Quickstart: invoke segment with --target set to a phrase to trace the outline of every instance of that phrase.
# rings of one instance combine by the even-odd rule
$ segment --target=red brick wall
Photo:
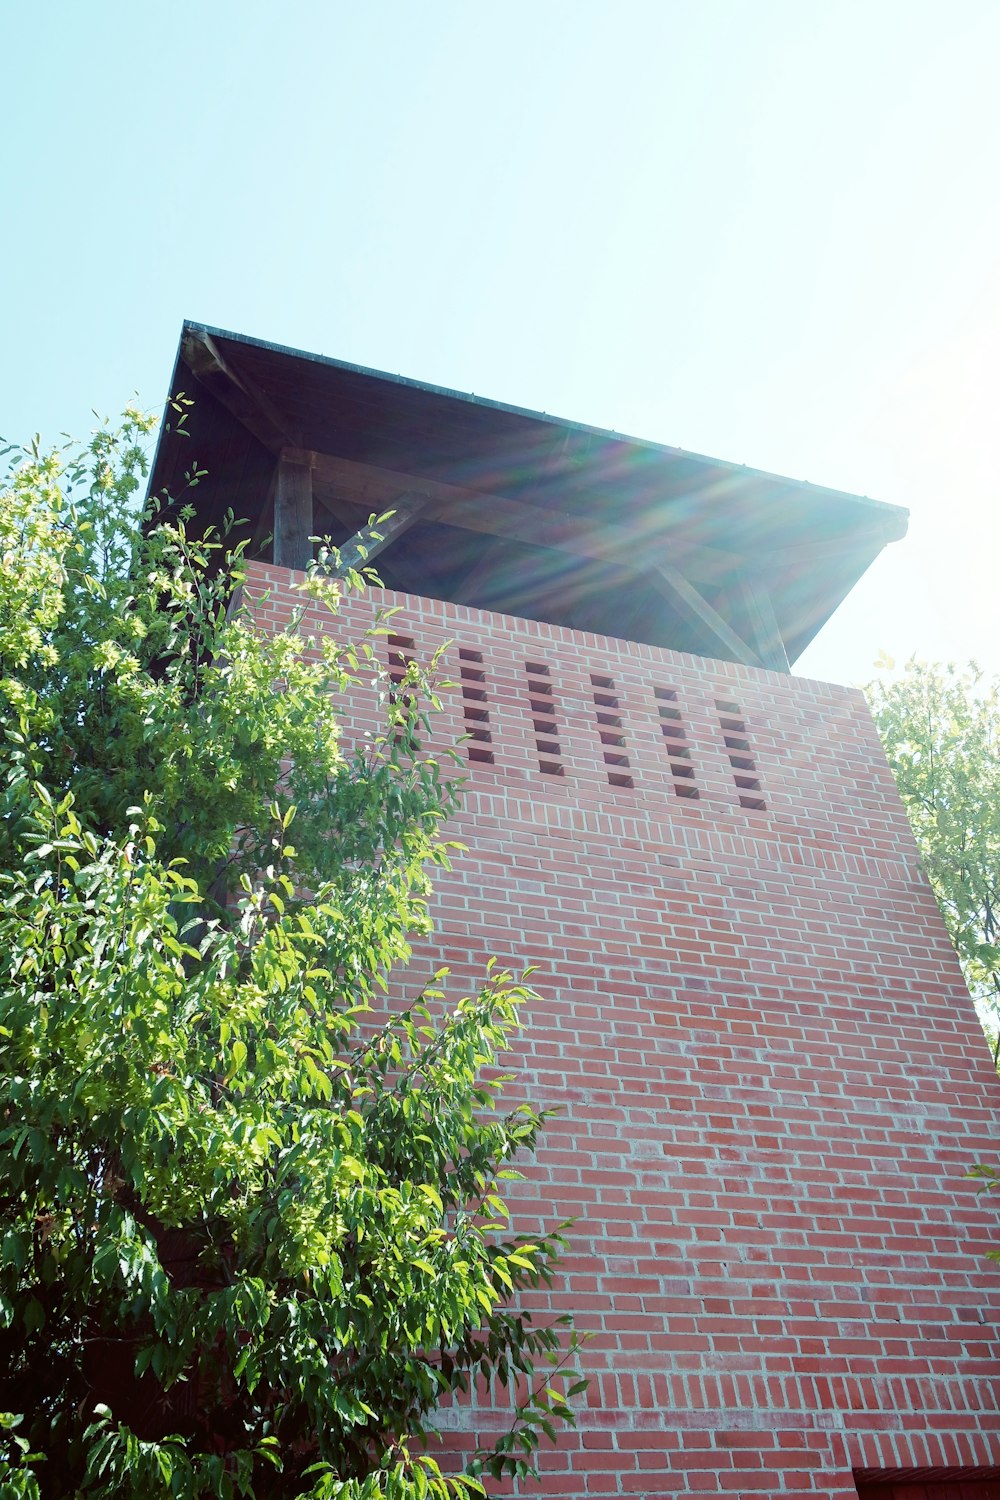
[[[517,967],[538,962],[541,993],[521,1057],[536,1103],[563,1106],[519,1195],[519,1226],[577,1215],[572,1254],[550,1303],[596,1335],[585,1351],[592,1380],[579,1428],[544,1458],[544,1496],[857,1495],[855,1482],[917,1487],[986,1475],[1000,1460],[1000,1394],[995,1345],[997,1279],[981,1256],[996,1233],[996,1211],[962,1177],[969,1165],[995,1155],[998,1085],[864,702],[850,690],[411,597],[376,596],[399,609],[391,625],[424,659],[445,641],[447,669],[468,691],[450,694],[439,736],[478,731],[457,836],[471,848],[437,884],[434,960],[451,964],[457,986],[475,986],[491,953]],[[278,624],[292,607],[286,570],[253,567],[261,623]],[[348,739],[370,727],[371,694],[359,692],[346,718]],[[340,628],[357,635],[372,617],[374,599],[349,601]],[[460,1409],[445,1415],[458,1434],[474,1420]]]

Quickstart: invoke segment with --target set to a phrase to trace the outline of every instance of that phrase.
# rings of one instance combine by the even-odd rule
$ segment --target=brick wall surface
[[[578,1429],[545,1456],[541,1494],[557,1497],[724,1495],[989,1497],[1000,1490],[1000,1388],[996,1359],[997,1278],[982,1257],[996,1233],[996,1211],[962,1176],[971,1163],[996,1157],[998,1085],[862,696],[855,691],[409,596],[378,594],[348,601],[336,630],[358,636],[381,604],[398,607],[377,651],[427,659],[439,646],[455,682],[435,732],[443,745],[465,733],[469,777],[454,834],[470,847],[435,890],[436,937],[413,974],[446,962],[462,990],[476,986],[492,953],[515,968],[537,962],[539,991],[519,1060],[535,1103],[563,1106],[517,1194],[518,1228],[576,1215],[572,1252],[549,1302],[594,1335],[584,1354],[591,1378]],[[294,608],[288,571],[254,564],[249,585],[263,627],[280,626]],[[345,708],[346,739],[360,738],[374,723],[374,694],[361,688]],[[458,1445],[491,1416],[457,1409],[444,1415]]]

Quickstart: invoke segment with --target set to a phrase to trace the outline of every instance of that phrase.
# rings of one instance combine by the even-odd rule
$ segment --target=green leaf
[[[443,835],[460,799],[453,761],[420,746],[450,693],[440,661],[388,640],[390,611],[361,643],[332,621],[345,588],[370,586],[367,570],[345,583],[313,570],[294,601],[281,582],[268,602],[230,515],[205,528],[189,496],[208,478],[193,452],[172,494],[141,503],[150,419],[131,410],[117,430],[103,423],[82,451],[21,452],[0,493],[0,896],[0,1321],[9,1331],[7,1381],[24,1396],[23,1434],[44,1432],[51,1483],[60,1494],[226,1499],[306,1486],[331,1500],[349,1472],[352,1497],[483,1494],[478,1473],[512,1474],[513,1454],[535,1451],[515,1436],[448,1477],[420,1447],[440,1402],[469,1389],[471,1339],[478,1372],[507,1381],[556,1349],[559,1335],[508,1304],[515,1268],[547,1276],[558,1242],[501,1253],[509,1211],[494,1189],[532,1149],[543,1117],[525,1108],[500,1118],[501,1065],[528,992],[492,961],[480,993],[463,997],[442,969],[409,1012],[374,1015],[381,996],[405,991],[410,953],[428,932],[430,880],[464,849]],[[356,750],[338,721],[345,698],[387,666],[394,651],[401,685]],[[183,433],[192,397],[174,391],[167,412]],[[220,461],[212,491],[238,493],[241,480]],[[208,1430],[193,1439],[179,1411],[195,1411]],[[17,1459],[28,1439],[15,1430],[6,1449]]]

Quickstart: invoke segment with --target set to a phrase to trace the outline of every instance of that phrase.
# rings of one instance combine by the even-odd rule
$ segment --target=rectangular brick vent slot
[[[656,686],[654,693],[659,715],[661,731],[668,757],[675,795],[690,800],[697,800],[700,795],[695,784],[690,748],[686,731],[678,704],[677,690]]]
[[[747,727],[741,708],[733,701],[716,699],[715,704],[737,791],[740,806],[749,810],[762,811],[767,809],[747,733]]]
[[[482,653],[468,648],[459,648],[460,676],[465,734],[467,738],[466,750],[469,761],[478,764],[495,764],[485,683]]]
[[[599,733],[609,784],[617,788],[632,789],[634,784],[626,749],[623,723],[619,713],[620,707],[613,679],[608,676],[591,673],[591,681]]]
[[[389,701],[395,711],[394,739],[399,744],[405,743],[414,751],[421,749],[412,726],[404,722],[412,705],[410,695],[401,691],[415,647],[413,638],[399,634],[389,634],[387,638],[388,647]]]
[[[553,693],[549,669],[546,665],[535,662],[525,662],[529,707],[534,731],[539,768],[543,775],[564,776]]]
[[[387,640],[390,648],[389,655],[389,675],[394,684],[399,685],[405,677],[409,665],[413,658],[409,653],[414,650],[415,644],[412,638],[398,634],[389,634]]]

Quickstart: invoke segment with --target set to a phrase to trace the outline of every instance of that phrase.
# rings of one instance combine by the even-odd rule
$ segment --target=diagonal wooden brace
[[[353,569],[366,566],[418,520],[431,507],[430,497],[416,492],[406,492],[399,497],[383,515],[359,530],[331,554],[331,561],[327,568],[329,576],[341,578]]]
[[[788,673],[790,667],[784,644],[774,611],[769,590],[761,579],[745,571],[738,580],[742,591],[754,647],[764,668]]]
[[[652,586],[662,593],[679,612],[703,631],[724,659],[731,659],[751,667],[759,667],[763,664],[758,656],[692,584],[672,564],[660,562],[645,574]]]

